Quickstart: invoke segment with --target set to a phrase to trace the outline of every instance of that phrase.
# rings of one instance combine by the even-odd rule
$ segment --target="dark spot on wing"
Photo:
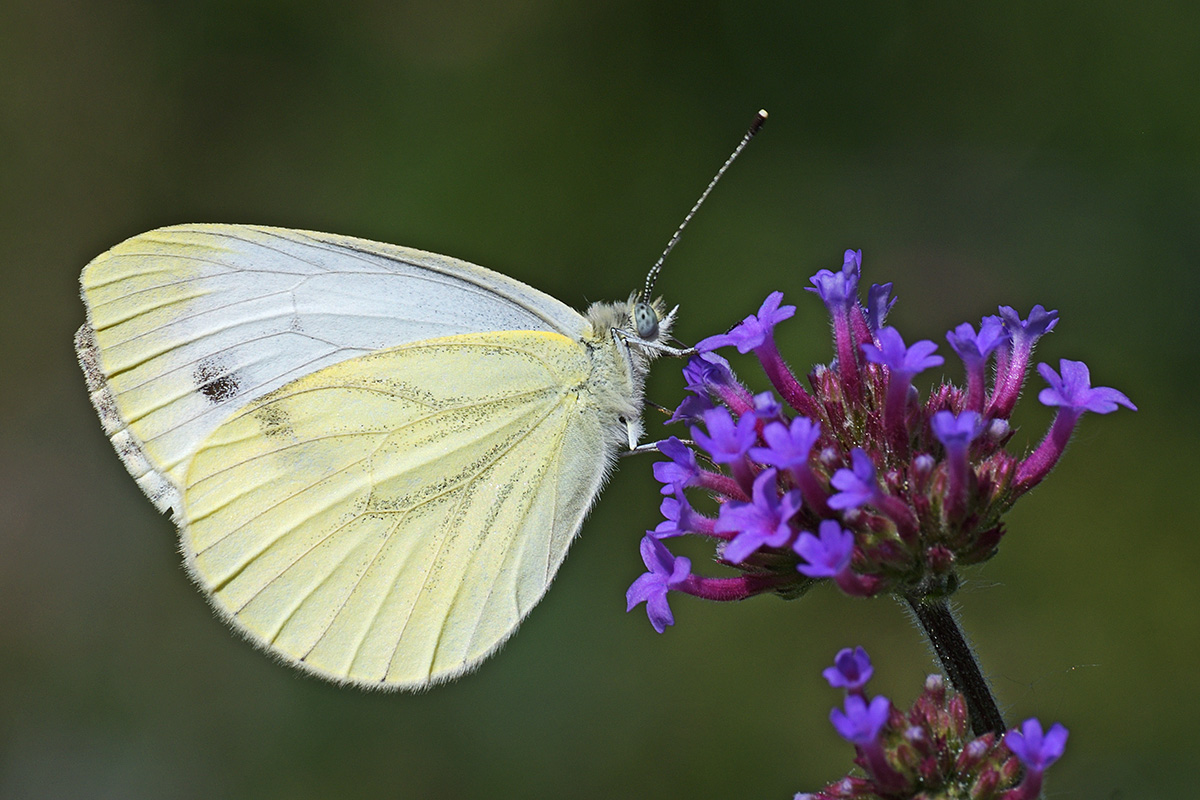
[[[254,417],[258,422],[264,435],[271,437],[289,437],[295,434],[291,425],[287,411],[276,403],[269,403],[254,411]]]
[[[211,359],[205,359],[198,364],[193,374],[193,379],[198,391],[208,399],[214,405],[230,399],[237,395],[240,387],[235,373],[230,372],[218,361]]]

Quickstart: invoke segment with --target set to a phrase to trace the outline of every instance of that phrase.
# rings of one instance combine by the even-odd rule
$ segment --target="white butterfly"
[[[768,117],[762,110],[691,209],[638,293],[623,303],[595,303],[583,314],[512,278],[445,256],[333,234],[242,225],[184,225],[151,231],[123,242],[90,262],[80,278],[88,318],[75,337],[94,407],[121,459],[149,498],[176,521],[188,570],[221,615],[253,643],[322,678],[374,688],[422,688],[472,670],[507,639],[546,591],[621,450],[638,445],[647,365],[659,354],[688,355],[666,344],[676,314],[648,298],[659,268],[708,194]]]
[[[337,235],[251,226],[189,225],[154,230],[119,244],[87,265],[80,279],[88,316],[75,341],[94,405],[118,453],[145,493],[178,524],[187,568],[221,615],[245,636],[295,666],[335,681],[382,688],[419,688],[469,671],[502,644],[546,591],[621,449],[637,444],[647,362],[664,350],[674,314],[643,300],[594,304],[583,314],[509,277],[445,256]]]

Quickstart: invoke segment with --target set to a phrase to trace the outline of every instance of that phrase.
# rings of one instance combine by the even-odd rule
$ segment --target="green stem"
[[[954,688],[965,696],[973,731],[977,737],[991,731],[998,736],[1004,735],[1006,727],[987,682],[981,671],[977,660],[962,630],[945,600],[940,598],[923,598],[913,595],[906,595],[905,600],[922,627],[942,667]]]

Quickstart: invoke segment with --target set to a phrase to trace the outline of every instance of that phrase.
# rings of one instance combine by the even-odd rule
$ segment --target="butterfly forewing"
[[[431,253],[329,234],[235,225],[189,225],[154,230],[121,243],[89,264],[81,278],[89,319],[77,335],[77,346],[95,406],[126,465],[160,509],[177,508],[186,464],[198,445],[236,410],[301,376],[346,359],[409,342],[470,332],[514,330],[554,331],[575,338],[585,325],[581,316],[567,306],[512,279],[467,263]]]
[[[331,677],[369,685],[420,686],[463,673],[500,645],[546,590],[612,461],[589,380],[592,364],[585,345],[558,334],[514,331],[439,338],[360,356],[314,372],[246,405],[212,433],[192,459],[186,478],[183,543],[192,570],[217,604],[251,639],[312,670]]]

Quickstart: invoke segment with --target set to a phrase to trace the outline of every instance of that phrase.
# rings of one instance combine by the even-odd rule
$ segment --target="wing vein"
[[[438,409],[432,413],[397,426],[379,430],[357,431],[319,436],[313,436],[272,449],[263,451],[251,460],[279,454],[316,442],[360,436],[385,435],[389,436],[406,429],[436,419],[439,415],[456,413],[465,410],[484,407],[497,403],[497,398],[476,403],[468,403]],[[189,485],[189,489],[232,470],[239,469],[250,461],[235,463],[209,473],[195,482]],[[546,389],[537,389],[503,397],[503,401],[518,400],[546,393]],[[257,438],[257,433],[222,442],[222,446],[237,444]],[[446,453],[457,452],[466,448],[465,444]],[[413,400],[414,402],[429,408],[429,404]]]
[[[468,481],[464,481],[463,485],[475,481],[485,470],[493,467],[504,456],[512,452],[520,443],[524,441],[535,431],[557,410],[562,407],[562,401],[550,407],[545,414],[507,447],[491,459],[486,466],[477,471]],[[436,662],[441,643],[446,630],[446,621],[449,617],[448,613],[440,627],[434,645],[430,666]],[[463,584],[461,581],[455,589],[448,608],[452,608],[457,601],[463,588]],[[439,545],[439,555],[445,538]],[[422,591],[429,577],[427,576],[422,586]],[[395,650],[389,663],[395,660]],[[411,620],[411,610],[409,616]]]
[[[473,645],[484,615],[491,601],[500,578],[504,572],[503,565],[496,572],[488,591],[485,601],[479,605],[479,613],[473,626],[468,641]],[[513,527],[518,528],[522,526],[531,509],[538,498],[535,494],[530,496],[529,502],[525,504],[521,518],[521,525]],[[513,553],[512,547],[515,537],[510,537],[501,554],[503,561],[507,564],[510,553]],[[558,445],[549,454],[556,462],[561,454],[562,435],[558,436]],[[521,616],[523,611],[519,597],[514,597],[518,620]],[[557,480],[554,486],[550,487],[552,496],[557,503]],[[552,514],[550,518],[552,527],[556,516]],[[553,526],[549,534],[552,541],[554,531]],[[538,487],[543,486],[545,481],[538,481]],[[457,592],[454,599],[457,601]],[[516,557],[520,557],[519,551]]]

